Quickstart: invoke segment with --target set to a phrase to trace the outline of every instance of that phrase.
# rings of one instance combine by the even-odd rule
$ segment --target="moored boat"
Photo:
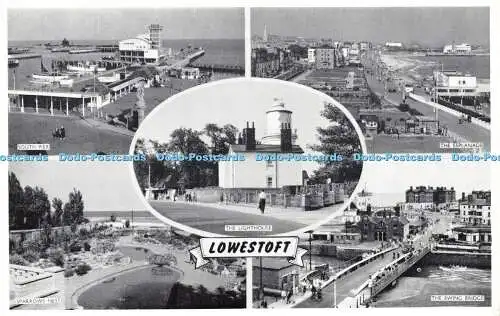
[[[106,68],[102,67],[98,67],[98,65],[92,64],[86,63],[88,64],[79,63],[75,66],[76,65],[68,65],[67,68],[68,71],[72,71],[76,72],[85,73],[99,72],[103,72],[106,71]]]

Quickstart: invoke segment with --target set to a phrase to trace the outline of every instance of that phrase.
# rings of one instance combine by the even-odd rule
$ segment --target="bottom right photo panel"
[[[382,161],[366,162],[360,184],[362,188],[341,215],[326,224],[300,234],[300,247],[310,251],[304,257],[304,267],[296,266],[281,258],[257,258],[253,260],[253,308],[360,308],[468,306],[492,306],[491,247],[491,214],[490,163],[482,161],[469,161],[457,159],[451,155],[442,155],[434,161]]]

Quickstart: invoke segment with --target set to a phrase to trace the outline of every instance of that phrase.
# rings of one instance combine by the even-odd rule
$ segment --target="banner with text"
[[[195,263],[195,268],[199,268],[211,262],[207,258],[251,257],[279,257],[288,258],[288,262],[295,265],[304,266],[302,257],[308,250],[298,247],[298,237],[265,237],[257,238],[235,237],[219,237],[217,238],[200,238],[200,246],[190,250],[190,254],[194,257]]]

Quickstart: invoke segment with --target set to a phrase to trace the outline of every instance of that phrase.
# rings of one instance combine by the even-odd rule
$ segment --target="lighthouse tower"
[[[280,145],[282,140],[282,129],[292,130],[292,114],[293,112],[285,107],[285,103],[281,100],[275,99],[273,104],[266,112],[266,132],[261,141],[262,144],[273,145]],[[293,145],[295,145],[297,137],[296,130],[291,135],[291,140]]]

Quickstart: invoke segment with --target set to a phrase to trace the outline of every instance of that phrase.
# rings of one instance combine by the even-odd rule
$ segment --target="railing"
[[[372,281],[374,277],[375,279],[373,282],[371,291],[371,295],[374,296],[384,290],[387,286],[393,282],[400,276],[426,255],[429,253],[430,249],[427,247],[411,252],[395,260],[390,263],[385,267],[383,272],[381,272],[382,276],[378,275],[372,276]]]

